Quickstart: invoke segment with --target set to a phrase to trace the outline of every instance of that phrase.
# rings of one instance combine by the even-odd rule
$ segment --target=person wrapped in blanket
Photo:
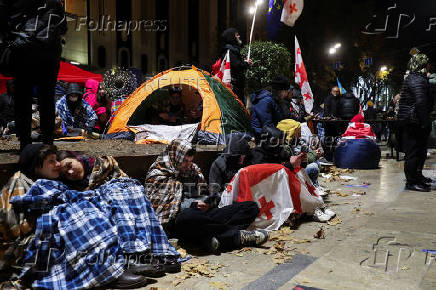
[[[244,246],[255,246],[260,245],[267,241],[269,235],[264,231],[245,231],[255,219],[259,212],[259,208],[255,202],[246,202],[238,203],[222,208],[217,208],[220,200],[220,195],[209,194],[208,186],[200,169],[193,161],[196,151],[192,144],[186,141],[176,139],[169,144],[166,149],[156,160],[149,169],[145,181],[147,196],[151,202],[160,221],[168,234],[173,235],[185,243],[193,244],[211,252],[216,252],[220,250],[229,250]]]
[[[20,155],[19,162],[19,167],[20,171],[16,172],[2,189],[0,200],[0,279],[0,289],[4,289],[4,287],[18,287],[19,283],[16,280],[23,266],[23,260],[27,246],[34,236],[35,224],[36,217],[25,213],[19,213],[15,211],[10,201],[14,196],[24,196],[36,180],[40,178],[55,179],[59,177],[60,165],[56,160],[56,147],[52,145],[33,144],[35,145],[27,145]]]
[[[284,132],[274,127],[267,126],[262,129],[262,138],[259,145],[252,149],[247,157],[246,165],[265,164],[281,164],[283,165],[292,171],[296,168],[301,166],[307,164],[308,152],[307,146],[302,149],[300,148],[298,155],[294,155],[293,151],[289,146],[285,146],[284,143],[285,136]],[[315,221],[325,222],[331,219],[336,214],[326,207],[315,210],[313,217]],[[293,120],[287,120],[285,121],[295,122],[294,133],[297,132],[299,128],[297,124],[301,124]],[[306,172],[310,176],[315,177],[310,166]],[[319,172],[319,168],[316,174],[316,180]]]
[[[34,236],[30,241],[22,263],[23,267],[20,277],[21,284],[35,288],[54,289],[77,289],[97,287],[125,288],[130,289],[145,286],[152,281],[145,277],[159,277],[168,272],[180,272],[179,254],[169,242],[150,204],[145,197],[144,188],[138,181],[127,178],[120,178],[122,171],[112,168],[118,168],[116,163],[111,166],[106,166],[99,161],[94,164],[89,180],[94,182],[95,189],[82,192],[70,189],[64,184],[58,181],[46,179],[38,179],[24,195],[13,197],[10,201],[16,212],[29,214],[36,217]],[[56,160],[56,151],[50,157],[56,174],[41,176],[52,179],[58,178],[62,171],[61,164]],[[119,173],[112,173],[101,168],[111,168]],[[92,175],[98,171],[102,172],[102,178]],[[109,176],[117,178],[107,181]]]
[[[89,136],[95,139],[99,138],[99,134],[93,134],[93,130],[98,120],[98,118],[92,107],[87,102],[83,97],[83,93],[80,87],[77,83],[70,83],[66,94],[56,104],[56,110],[62,120],[63,131],[63,135],[68,137],[83,136]]]

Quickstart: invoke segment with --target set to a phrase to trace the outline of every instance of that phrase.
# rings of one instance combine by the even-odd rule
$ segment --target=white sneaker
[[[330,219],[336,216],[336,213],[328,208],[326,206],[324,209],[323,207],[324,214],[328,215],[330,218]]]
[[[321,209],[317,208],[314,213],[313,215],[313,219],[316,221],[321,222],[326,222],[330,220],[330,216],[324,213]]]
[[[319,196],[324,196],[328,195],[328,194],[323,187],[319,186],[315,188],[315,193]]]

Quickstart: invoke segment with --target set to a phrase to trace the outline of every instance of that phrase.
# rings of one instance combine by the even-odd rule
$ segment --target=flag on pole
[[[346,94],[347,94],[347,92],[340,82],[338,78],[337,79],[338,88],[340,89],[340,93],[341,95]]]
[[[324,206],[323,200],[317,193],[315,188],[304,170],[298,169],[292,171],[280,164],[259,164],[246,167],[239,170],[222,194],[219,208],[238,202],[254,201],[258,204],[260,211],[252,226],[257,229],[276,230],[285,222],[292,213],[313,215],[315,210]]]
[[[283,7],[283,1],[285,0],[269,0],[268,12],[267,29],[267,36],[270,40],[274,39],[280,29],[281,25],[280,21]]]
[[[295,23],[301,14],[303,10],[304,6],[304,1],[302,0],[284,0],[283,8],[281,17],[281,21],[287,25],[292,27],[296,24]]]
[[[310,113],[312,110],[314,101],[312,92],[309,83],[306,69],[303,62],[301,50],[296,36],[295,39],[295,83],[299,84],[302,97],[303,95],[305,108],[307,113]]]
[[[224,59],[220,62],[218,61],[213,65],[212,70],[215,73],[214,76],[220,79],[227,87],[231,88],[231,70],[230,55],[230,51],[228,50]],[[218,67],[219,65],[219,69],[218,71]]]

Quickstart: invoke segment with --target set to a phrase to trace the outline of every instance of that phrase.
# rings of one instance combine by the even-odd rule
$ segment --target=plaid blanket
[[[96,156],[94,166],[90,175],[89,180],[89,185],[87,189],[94,189],[103,184],[113,179],[124,177],[128,177],[126,173],[119,167],[117,161],[111,156],[102,156],[97,158]]]
[[[193,148],[190,142],[176,139],[169,144],[166,149],[157,159],[152,165],[149,170],[146,177],[146,193],[158,217],[161,224],[165,225],[175,218],[179,211],[183,196],[183,186],[182,179],[196,180],[200,183],[206,183],[203,175],[199,167],[194,163],[190,172],[183,174],[178,169],[183,161],[187,151]]]
[[[28,189],[32,186],[33,181],[20,172],[16,172],[10,179],[6,185],[2,188],[0,199],[0,271],[4,271],[11,267],[19,265],[31,236],[34,229],[34,220],[30,219],[22,213],[17,214],[10,203],[10,199],[16,196],[21,196],[25,194]]]
[[[94,128],[96,122],[97,122],[98,118],[92,107],[83,99],[82,104],[77,110],[74,115],[69,109],[67,105],[66,96],[64,96],[56,103],[56,107],[57,111],[63,122],[66,127],[78,128],[90,131]]]
[[[123,274],[125,261],[124,254],[133,253],[140,253],[151,251],[153,255],[179,256],[175,249],[170,245],[165,234],[144,194],[144,189],[137,181],[125,178],[113,180],[96,189],[82,192],[70,190],[62,183],[48,180],[38,180],[30,189],[25,196],[16,197],[11,200],[15,208],[22,209],[32,212],[44,212],[37,220],[35,236],[27,250],[25,261],[26,265],[20,278],[34,280],[32,287],[63,289],[72,289],[96,287],[110,282]]]

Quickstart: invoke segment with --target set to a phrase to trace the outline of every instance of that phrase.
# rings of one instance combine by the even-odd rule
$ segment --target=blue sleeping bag
[[[350,140],[346,140],[345,142],[341,142],[336,149],[335,154],[335,164],[338,168],[361,169],[377,169],[378,167],[381,156],[381,152],[379,146],[373,141],[369,139],[354,139]]]

